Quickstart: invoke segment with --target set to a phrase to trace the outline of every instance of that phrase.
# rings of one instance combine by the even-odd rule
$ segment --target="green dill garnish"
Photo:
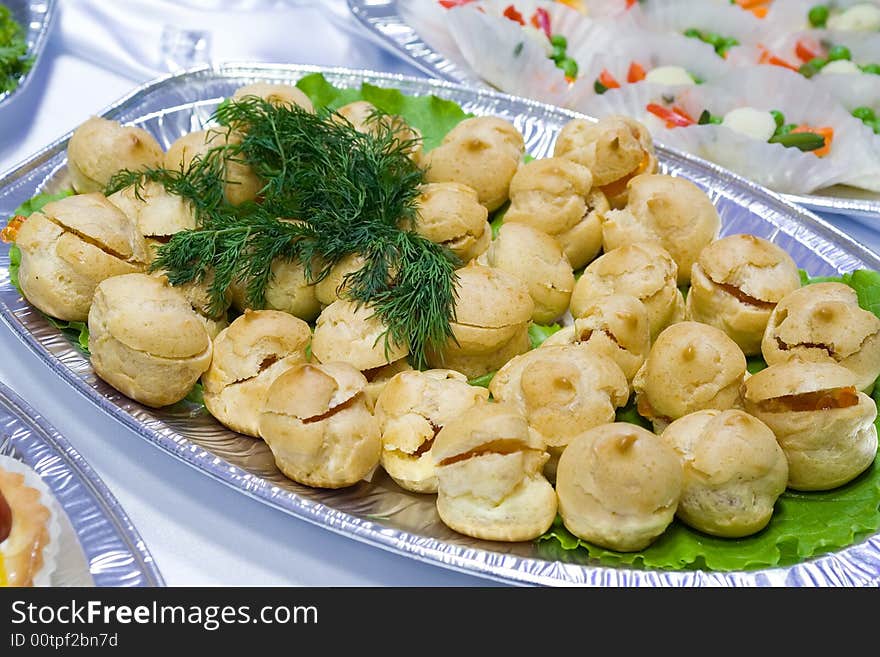
[[[27,55],[28,49],[21,26],[14,20],[8,7],[0,4],[0,95],[13,91],[18,85],[21,77],[29,71],[33,64],[33,58]]]
[[[225,129],[241,135],[241,142],[214,147],[203,156],[195,158],[186,171],[155,169],[144,172],[122,171],[112,179],[107,194],[131,184],[140,185],[148,180],[161,183],[169,192],[187,198],[195,208],[199,224],[195,230],[182,231],[161,247],[152,268],[164,270],[173,286],[213,277],[209,292],[216,307],[221,307],[227,288],[235,281],[246,285],[248,302],[256,308],[263,307],[272,262],[279,258],[302,261],[309,281],[319,282],[345,256],[358,252],[366,264],[346,277],[347,297],[358,303],[369,305],[386,325],[386,348],[393,344],[408,345],[414,366],[425,367],[427,349],[439,349],[452,334],[456,258],[447,250],[410,230],[416,220],[416,202],[424,174],[408,155],[415,143],[401,138],[391,122],[376,114],[370,134],[360,132],[338,115],[325,110],[312,115],[298,107],[274,105],[254,96],[220,105],[212,116]],[[224,198],[224,163],[232,158],[248,164],[263,182],[259,200],[232,207]]]

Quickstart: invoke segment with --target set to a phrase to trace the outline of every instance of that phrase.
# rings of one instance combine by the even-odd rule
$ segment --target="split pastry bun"
[[[677,287],[677,265],[669,253],[660,245],[652,243],[633,243],[606,252],[588,265],[576,283],[571,299],[570,309],[574,318],[582,317],[592,305],[613,294],[624,294],[633,296],[643,303],[648,314],[652,341],[666,327],[683,319],[685,304],[681,291]]]
[[[633,380],[639,413],[652,421],[655,430],[659,433],[672,421],[695,411],[707,409],[725,410],[741,406],[740,388],[746,373],[746,359],[741,349],[720,329],[701,323],[685,321],[674,324],[663,331],[652,346],[645,362]]]
[[[270,266],[270,277],[265,288],[264,305],[266,309],[279,310],[293,315],[307,322],[312,322],[321,313],[321,305],[317,298],[316,286],[306,275],[305,267],[301,261],[284,258],[276,258]],[[241,311],[252,307],[247,298],[247,283],[243,281],[233,281],[229,288],[231,305]]]
[[[98,284],[88,316],[89,344],[92,366],[99,377],[130,398],[152,407],[162,407],[182,400],[210,365],[212,358],[212,343],[204,324],[181,292],[173,288],[162,278],[141,273],[110,277]]]
[[[692,266],[704,248],[717,238],[722,222],[710,198],[694,183],[684,178],[661,174],[641,174],[627,182],[628,198],[625,209],[608,211],[604,216],[602,224],[604,250],[608,251],[633,242],[657,242],[670,254],[677,265],[677,285],[686,285],[690,280]]]
[[[364,257],[355,253],[344,257],[331,267],[326,275],[315,283],[315,295],[322,309],[344,296],[348,288],[346,276],[361,269],[365,263]],[[315,272],[320,272],[316,267]]]
[[[623,208],[627,202],[627,182],[638,174],[657,172],[658,164],[650,132],[642,123],[628,117],[612,114],[595,122],[577,118],[567,123],[560,132],[554,148],[554,155],[572,160],[588,168],[592,172],[593,184],[605,195],[612,208]]]
[[[548,456],[540,439],[530,431],[525,418],[508,404],[479,402],[466,413],[446,424],[437,435],[432,449],[438,480],[437,510],[443,522],[457,532],[480,539],[500,541],[526,541],[535,539],[549,529],[556,515],[557,503],[553,488],[541,472]]]
[[[535,307],[524,282],[502,270],[473,263],[457,271],[458,281],[456,287],[455,320],[451,323],[454,339],[450,338],[441,350],[427,350],[428,364],[434,368],[455,370],[464,373],[470,380],[498,369],[513,357],[529,350],[528,324]]]
[[[315,327],[312,340],[312,354],[319,362],[326,363],[339,361],[348,363],[361,371],[377,368],[394,362],[408,355],[408,346],[399,344],[390,339],[386,342],[386,326],[371,307],[351,301],[340,299],[327,306],[319,315]]]
[[[437,479],[432,449],[437,434],[451,421],[466,414],[477,402],[488,399],[489,391],[485,388],[469,385],[463,374],[450,370],[428,370],[424,371],[405,371],[395,375],[384,387],[375,405],[375,412],[382,438],[381,466],[404,489],[419,493],[437,493]]]
[[[636,425],[625,423],[609,423],[594,427],[577,436],[563,452],[559,462],[556,484],[560,515],[566,528],[581,539],[605,548],[621,552],[630,552],[644,549],[660,536],[673,521],[682,492],[683,472],[678,454],[656,435]]]
[[[771,314],[762,341],[762,353],[767,363],[771,365],[794,359],[840,364],[854,373],[858,390],[870,391],[880,372],[880,318],[859,306],[855,289],[843,283],[827,282],[813,284],[791,291],[781,299]]]
[[[487,220],[488,212],[484,206],[480,204],[476,190],[464,184],[452,182],[444,183],[427,183],[422,186],[417,201],[418,210],[415,225],[415,231],[433,242],[446,246],[459,260],[462,264],[466,264],[484,252],[489,247],[492,233],[491,228]]]
[[[255,82],[237,88],[230,99],[235,103],[249,96],[254,96],[262,99],[276,106],[298,106],[310,113],[314,113],[314,106],[308,96],[296,86],[282,83]]]
[[[771,312],[785,295],[800,287],[798,268],[789,254],[780,247],[765,239],[747,234],[736,234],[719,239],[703,249],[691,270],[691,285],[686,302],[686,318],[712,325],[722,330],[736,342],[747,356],[761,354],[761,343]]]
[[[301,363],[284,372],[270,385],[259,423],[260,435],[273,453],[277,466],[286,477],[307,486],[323,488],[340,488],[350,486],[371,474],[379,464],[381,445],[378,423],[367,407],[363,392],[367,379],[347,362]]]
[[[165,154],[158,141],[146,130],[133,126],[124,126],[118,121],[93,116],[77,127],[72,134],[67,146],[67,166],[73,188],[79,194],[104,191],[114,174],[125,169],[134,171],[161,166]]]
[[[195,212],[191,203],[180,196],[168,193],[161,183],[150,181],[138,186],[131,185],[109,196],[108,200],[121,210],[128,218],[136,224],[141,234],[146,238],[166,238],[180,231],[193,229],[197,226]]]
[[[534,309],[531,319],[538,324],[548,324],[564,315],[568,308],[575,281],[572,267],[556,239],[544,232],[523,223],[506,222],[501,226],[497,236],[490,244],[485,254],[478,259],[478,263],[503,270],[517,277],[526,284],[534,304]]]
[[[226,427],[249,436],[259,437],[259,418],[265,404],[269,387],[280,374],[295,365],[307,361],[306,350],[311,338],[311,328],[303,321],[287,313],[273,310],[247,310],[218,335],[213,344],[213,358],[209,368],[202,377],[204,403],[208,411]]]
[[[522,135],[512,123],[498,117],[483,116],[465,119],[453,128],[443,139],[441,145],[427,152],[422,159],[426,174],[426,181],[430,183],[445,182],[455,182],[464,184],[476,190],[480,202],[490,212],[499,208],[507,201],[512,179],[523,158],[525,147]]]
[[[593,189],[593,178],[588,168],[566,158],[550,157],[531,161],[520,166],[510,183],[510,206],[504,214],[504,223],[523,223],[555,237],[573,268],[579,269],[597,256],[602,244],[601,215],[608,210],[607,201],[601,192]]]
[[[405,150],[414,162],[420,163],[423,152],[422,134],[415,128],[411,126],[399,115],[382,114],[373,104],[367,101],[361,100],[347,104],[336,110],[336,115],[346,120],[358,131],[367,134],[376,134],[382,127],[390,129],[395,138],[402,144],[406,145]]]
[[[146,244],[136,224],[98,192],[70,196],[47,204],[38,212],[33,213],[20,227],[15,241],[21,252],[19,283],[27,300],[49,316],[68,321],[84,321],[88,316],[96,286],[103,280],[114,276],[145,271],[149,259]]]
[[[805,491],[833,489],[852,480],[868,468],[877,456],[878,442],[876,426],[877,408],[872,398],[858,390],[858,379],[851,371],[834,363],[793,360],[773,365],[751,376],[744,382],[744,410],[761,420],[773,431],[788,460],[789,466],[788,487]]]
[[[788,480],[788,462],[772,431],[760,420],[740,410],[702,410],[673,421],[661,434],[661,438],[680,455],[683,465],[683,489],[676,516],[689,526],[711,535],[732,538],[744,537],[762,530],[769,523],[777,499],[786,488]]]

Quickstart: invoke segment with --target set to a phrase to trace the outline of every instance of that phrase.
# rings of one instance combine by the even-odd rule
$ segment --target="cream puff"
[[[464,414],[448,422],[437,435],[432,448],[438,483],[437,509],[442,521],[453,530],[468,536],[487,540],[515,542],[533,540],[549,529],[556,515],[557,503],[553,488],[541,472],[548,457],[542,442],[530,431],[526,419],[508,404],[480,401]]]
[[[321,312],[321,305],[317,298],[316,285],[308,278],[304,265],[298,260],[291,260],[284,258],[275,258],[270,267],[271,273],[264,292],[264,308],[286,312],[307,322],[313,322]],[[247,283],[243,281],[234,281],[229,288],[231,306],[242,311],[252,307],[247,297]]]
[[[319,315],[316,323],[312,340],[312,354],[320,363],[339,362],[346,362],[361,371],[374,369],[394,362],[408,355],[409,351],[408,345],[399,344],[387,334],[387,327],[372,307],[346,300],[340,299],[327,306]]]
[[[278,83],[256,82],[238,87],[230,98],[234,103],[250,96],[258,97],[276,106],[297,106],[310,113],[315,113],[313,104],[307,95],[297,87],[293,85]]]
[[[359,132],[370,134],[377,134],[381,128],[390,129],[398,143],[405,146],[405,150],[414,162],[420,162],[423,152],[423,145],[421,133],[415,128],[409,125],[404,118],[398,115],[383,114],[371,103],[364,100],[349,103],[339,108],[333,116],[341,118],[348,122]]]
[[[875,459],[878,447],[876,423],[877,409],[874,400],[859,390],[856,376],[850,370],[834,363],[793,360],[770,366],[748,378],[743,385],[744,409],[763,421],[774,433],[788,460],[789,468],[788,486],[797,490],[829,490],[849,482],[867,469]]]
[[[273,310],[247,310],[219,333],[213,343],[213,357],[210,367],[202,376],[204,404],[209,412],[226,427],[249,436],[259,437],[259,418],[265,404],[268,388],[280,374],[295,365],[308,360],[306,351],[311,339],[311,329],[305,322],[287,313]]]
[[[431,241],[447,247],[463,265],[485,252],[489,246],[492,235],[491,228],[487,220],[488,212],[484,206],[480,204],[477,192],[472,188],[460,183],[450,182],[446,183],[427,183],[422,186],[417,201],[418,210],[414,230]]]
[[[384,387],[376,402],[375,413],[381,431],[383,448],[380,462],[385,471],[404,489],[419,493],[437,493],[437,480],[432,449],[437,434],[451,421],[467,413],[479,401],[488,399],[489,391],[485,388],[468,385],[465,376],[452,370],[427,370],[423,371],[404,371],[392,377]]]
[[[759,419],[741,410],[703,410],[686,415],[672,422],[661,434],[661,438],[677,452],[683,463],[683,489],[676,516],[686,524],[710,535],[732,538],[748,536],[765,528],[771,519],[776,501],[786,488],[788,480],[788,462],[772,431]]]
[[[798,268],[789,254],[780,247],[765,239],[753,235],[737,234],[719,239],[703,249],[691,270],[691,285],[686,301],[686,318],[715,326],[722,330],[736,342],[747,356],[760,354],[763,336],[772,310],[785,295],[800,287]]]
[[[346,362],[323,363],[300,363],[282,373],[269,388],[259,423],[260,435],[273,453],[277,466],[286,477],[307,486],[323,488],[340,488],[350,486],[370,475],[380,462],[381,442],[378,423],[367,408],[363,393],[366,379],[359,371]]]
[[[559,513],[566,528],[576,536],[595,545],[620,552],[640,551],[655,541],[673,521],[682,494],[683,470],[678,454],[656,435],[636,425],[625,423],[610,423],[594,427],[580,434],[566,448],[559,461],[556,483]]]

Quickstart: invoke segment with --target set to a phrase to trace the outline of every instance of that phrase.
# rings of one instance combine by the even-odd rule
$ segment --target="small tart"
[[[0,587],[25,587],[50,585],[50,576],[54,570],[58,548],[60,528],[51,492],[29,467],[10,457],[0,456]]]

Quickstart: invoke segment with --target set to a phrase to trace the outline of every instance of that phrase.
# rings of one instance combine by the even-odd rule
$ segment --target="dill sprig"
[[[220,307],[232,282],[246,283],[248,303],[263,308],[272,262],[279,258],[302,261],[310,282],[320,281],[344,257],[357,252],[366,263],[346,278],[348,298],[371,307],[386,325],[385,344],[408,345],[414,366],[425,367],[427,349],[438,349],[452,334],[456,258],[445,248],[404,227],[415,226],[418,189],[425,176],[408,155],[414,141],[402,138],[392,122],[374,115],[375,127],[369,134],[358,131],[341,116],[325,111],[313,114],[294,106],[277,106],[253,96],[219,106],[212,118],[242,139],[213,148],[203,156],[195,158],[186,171],[154,169],[143,172],[122,171],[112,180],[107,192],[149,180],[161,183],[167,191],[192,201],[199,223],[198,229],[179,232],[160,248],[152,268],[164,270],[173,286],[213,276],[209,291],[216,309]],[[229,205],[223,197],[225,163],[234,158],[249,165],[264,183],[258,202]]]
[[[0,5],[0,95],[12,91],[18,86],[21,77],[31,69],[35,59],[28,55],[28,48],[23,29],[21,25],[15,21],[9,8],[4,5]]]

